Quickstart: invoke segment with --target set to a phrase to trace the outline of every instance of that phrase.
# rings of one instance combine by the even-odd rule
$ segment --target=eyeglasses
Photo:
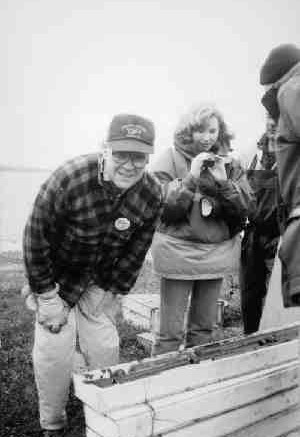
[[[131,161],[135,168],[141,168],[145,166],[147,162],[147,155],[143,153],[137,152],[131,152],[115,151],[117,152],[112,152],[112,157],[115,163],[123,165],[127,163],[129,161]]]

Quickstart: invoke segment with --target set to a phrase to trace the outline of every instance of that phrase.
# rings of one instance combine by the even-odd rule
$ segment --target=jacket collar
[[[293,66],[282,78],[273,84],[274,89],[275,88],[279,88],[285,83],[293,77],[298,76],[300,75],[300,62],[299,62]]]

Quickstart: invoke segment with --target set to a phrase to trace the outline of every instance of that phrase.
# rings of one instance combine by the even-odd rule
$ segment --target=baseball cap
[[[106,141],[111,147],[113,151],[117,151],[140,152],[150,154],[154,153],[154,143],[155,135],[154,124],[149,120],[140,116],[131,114],[119,114],[114,116],[110,124]]]

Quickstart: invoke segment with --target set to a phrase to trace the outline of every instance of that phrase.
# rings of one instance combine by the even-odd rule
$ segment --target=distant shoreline
[[[42,172],[50,172],[51,170],[52,169],[47,169],[36,167],[17,167],[10,166],[0,165],[0,171],[3,172]]]
[[[6,251],[0,252],[0,266],[7,263],[21,263],[23,262],[23,258],[22,251],[20,250],[8,250]]]

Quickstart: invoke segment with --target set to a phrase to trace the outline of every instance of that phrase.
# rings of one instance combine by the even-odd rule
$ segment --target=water
[[[1,171],[0,172],[0,252],[11,250],[21,250],[22,246],[22,235],[25,223],[30,212],[33,202],[41,184],[44,182],[50,173],[34,171],[30,172],[20,171]]]
[[[0,252],[11,251],[20,251],[22,248],[22,235],[25,224],[32,207],[33,202],[41,184],[45,181],[51,172],[42,172],[34,171],[30,172],[14,171],[6,171],[0,170]],[[148,251],[147,259],[151,260],[151,255]]]

